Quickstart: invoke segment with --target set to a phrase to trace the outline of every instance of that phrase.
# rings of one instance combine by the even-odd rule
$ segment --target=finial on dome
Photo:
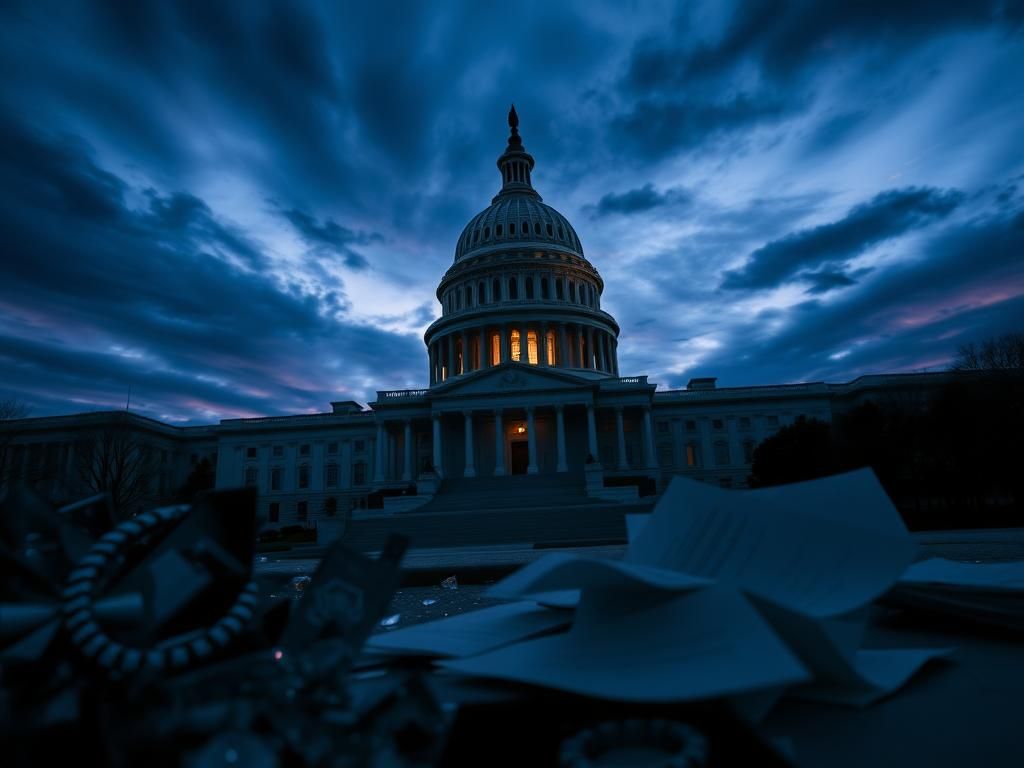
[[[519,119],[513,102],[508,115],[508,123],[514,135],[518,132]]]
[[[518,132],[519,118],[513,103],[508,113],[508,124],[510,128],[510,133],[505,151],[498,159],[497,164],[502,176],[503,186],[498,196],[514,193],[531,195],[539,199],[541,198],[532,187],[530,174],[534,166],[534,158],[524,150],[522,139]]]

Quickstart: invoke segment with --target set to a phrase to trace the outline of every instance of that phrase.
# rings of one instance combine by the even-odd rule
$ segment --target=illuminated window
[[[547,353],[548,365],[556,365],[555,340],[555,336],[553,331],[548,331],[546,335]]]
[[[532,331],[528,331],[527,337],[528,339],[528,361],[530,365],[538,365],[538,340],[536,332]]]
[[[500,334],[496,333],[491,333],[491,365],[495,366],[501,363]]]
[[[511,330],[511,359],[515,361],[520,361],[520,334],[518,330]]]
[[[455,369],[457,374],[461,374],[465,373],[465,367],[464,352],[461,339],[457,339],[455,343],[456,351],[456,364]]]
[[[686,462],[687,466],[692,467],[698,466],[699,460],[698,446],[693,443],[686,444]]]

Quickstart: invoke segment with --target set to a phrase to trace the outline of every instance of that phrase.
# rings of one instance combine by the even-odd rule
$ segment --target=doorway
[[[516,475],[526,474],[529,462],[528,441],[515,441],[510,443],[510,452],[511,474]]]

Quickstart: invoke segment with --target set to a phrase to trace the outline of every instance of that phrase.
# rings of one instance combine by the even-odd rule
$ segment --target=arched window
[[[556,356],[555,335],[553,331],[548,331],[546,335],[547,355],[547,360],[549,365],[554,365],[557,363]]]
[[[492,285],[492,301],[498,302],[502,299],[501,292],[501,284],[499,279],[495,278]]]
[[[534,227],[534,231],[536,235],[540,235],[541,233],[541,226],[540,222],[535,222]]]
[[[490,236],[490,227],[488,226],[484,228],[484,232],[483,236],[485,240],[489,238]]]
[[[473,305],[473,289],[471,284],[467,284],[465,287],[465,306],[468,308]]]
[[[510,356],[512,360],[519,361],[521,357],[521,351],[520,334],[519,330],[513,329],[510,334],[510,348],[511,352]]]
[[[541,299],[549,299],[549,288],[548,279],[546,276],[541,278]]]
[[[547,233],[548,237],[553,237],[553,229],[552,224],[548,223],[546,226]]]
[[[497,237],[501,237],[503,232],[503,225],[501,224],[497,224],[495,230],[495,236]]]
[[[510,299],[518,299],[517,280],[515,277],[511,277],[508,281],[508,294]]]
[[[490,335],[491,363],[492,367],[498,365],[501,361],[500,338],[500,334],[493,331]]]
[[[528,274],[525,279],[526,279],[525,286],[525,293],[527,299],[534,299],[534,282],[533,275]]]
[[[527,359],[530,365],[537,365],[539,361],[538,340],[537,333],[534,331],[527,331]]]
[[[482,280],[478,286],[478,290],[477,294],[478,298],[478,303],[482,305],[487,303],[486,296],[485,284]]]
[[[514,222],[510,222],[509,225],[509,235],[511,236],[516,234],[516,223]]]
[[[686,446],[686,465],[689,467],[694,467],[699,466],[700,461],[699,446],[696,442],[689,442]]]
[[[480,229],[475,229],[473,235],[473,243],[474,243],[478,242],[480,234]]]
[[[560,224],[558,227],[558,239],[561,239],[560,240],[564,239],[563,229],[562,228]]]

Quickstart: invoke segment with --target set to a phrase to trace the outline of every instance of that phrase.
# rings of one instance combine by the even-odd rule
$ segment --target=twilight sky
[[[959,345],[1024,326],[1024,2],[869,0],[844,5],[816,2],[516,2],[406,3],[106,2],[3,2],[0,44],[0,398],[19,397],[38,415],[123,407],[130,385],[133,411],[174,423],[207,423],[222,418],[329,410],[331,399],[373,400],[375,390],[424,387],[428,370],[422,332],[440,310],[434,294],[463,226],[501,186],[495,160],[505,146],[507,105],[515,101],[539,193],[573,222],[589,258],[606,280],[603,306],[621,322],[620,370],[675,389],[694,376],[718,376],[720,386],[851,379],[865,373],[943,368]]]

